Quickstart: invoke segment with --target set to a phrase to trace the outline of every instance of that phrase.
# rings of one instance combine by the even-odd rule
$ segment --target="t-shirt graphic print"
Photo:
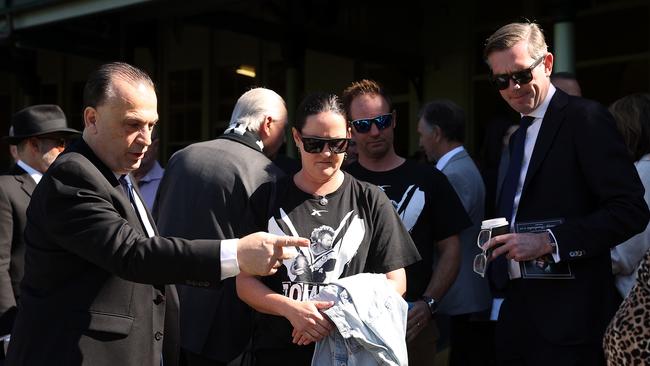
[[[297,236],[310,239],[310,246],[297,248],[297,257],[285,260],[274,275],[261,277],[261,281],[274,292],[298,301],[305,301],[331,281],[360,273],[386,273],[409,265],[421,259],[414,244],[387,196],[376,186],[359,181],[345,172],[344,181],[336,191],[321,197],[304,192],[295,185],[292,176],[278,182],[274,203],[269,212],[261,221],[268,223],[267,231],[274,234]],[[292,325],[285,317],[261,313],[256,318],[253,343],[255,349],[292,349]]]
[[[282,281],[282,288],[285,296],[298,300],[306,300],[313,294],[317,294],[323,284],[340,278],[345,267],[356,254],[363,240],[366,231],[364,221],[352,210],[345,214],[336,229],[328,225],[320,225],[313,228],[309,236],[311,244],[307,247],[297,247],[298,255],[293,258],[284,260],[283,263],[287,270],[289,281]],[[280,219],[270,218],[268,227],[271,234],[299,236],[290,218],[282,208],[280,208]],[[328,210],[311,210],[319,215],[310,215],[320,217]],[[287,227],[288,231],[282,230],[281,225]]]
[[[407,230],[411,232],[421,214],[425,204],[425,193],[416,185],[413,184],[408,186],[402,195],[399,203],[394,200],[390,200]],[[386,193],[386,189],[391,188],[391,185],[380,185],[379,188]],[[387,196],[391,197],[387,192]]]

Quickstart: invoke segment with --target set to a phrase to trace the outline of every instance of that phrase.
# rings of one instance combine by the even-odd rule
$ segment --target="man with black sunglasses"
[[[435,322],[435,316],[440,301],[456,278],[459,269],[460,255],[459,233],[471,224],[456,193],[444,175],[433,167],[405,159],[396,153],[393,145],[394,129],[396,125],[396,114],[392,109],[389,97],[377,82],[369,80],[363,80],[351,84],[343,93],[343,104],[357,144],[358,161],[346,167],[347,171],[357,178],[378,185],[388,196],[409,232],[423,260],[406,267],[407,281],[406,299],[410,304],[407,326],[407,342],[410,365],[432,365],[435,357],[438,332]]]
[[[495,248],[487,270],[493,289],[506,293],[500,311],[495,334],[497,357],[500,365],[604,365],[601,342],[605,328],[616,308],[610,257],[610,248],[643,230],[648,222],[648,209],[643,198],[644,190],[611,116],[604,107],[592,101],[568,95],[550,84],[554,56],[549,52],[541,30],[535,23],[511,23],[499,29],[487,39],[484,55],[491,72],[491,80],[505,101],[523,117],[520,126],[511,139],[509,168],[498,196],[498,213],[511,223],[511,233],[493,237],[485,248]],[[543,257],[549,271],[536,271],[534,265]]]

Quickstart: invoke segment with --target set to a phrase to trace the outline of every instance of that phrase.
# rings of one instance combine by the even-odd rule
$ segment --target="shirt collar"
[[[536,120],[539,119],[543,119],[544,116],[547,110],[551,100],[554,95],[556,91],[556,89],[553,84],[549,84],[549,89],[547,94],[544,100],[541,105],[530,113],[525,116],[533,116]],[[521,114],[522,118],[525,114]]]
[[[154,180],[158,180],[162,179],[164,171],[158,162],[159,161],[154,161],[154,165],[152,167],[147,173],[147,174],[140,179],[139,182],[149,182]]]
[[[40,181],[43,175],[42,173],[34,169],[21,160],[17,160],[17,165],[19,166],[29,174],[34,181],[38,184]]]
[[[444,154],[438,161],[436,164],[437,169],[442,171],[444,168],[448,163],[454,156],[462,151],[464,151],[464,147],[463,146],[459,146]]]

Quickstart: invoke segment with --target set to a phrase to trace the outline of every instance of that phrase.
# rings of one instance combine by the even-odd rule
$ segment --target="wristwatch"
[[[421,296],[420,300],[424,301],[428,308],[430,312],[432,317],[437,313],[439,304],[438,301],[428,296]]]

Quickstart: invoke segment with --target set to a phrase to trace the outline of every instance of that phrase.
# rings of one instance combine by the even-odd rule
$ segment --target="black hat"
[[[13,134],[4,137],[11,144],[16,144],[22,140],[30,137],[56,133],[65,134],[80,134],[81,132],[71,128],[68,128],[65,115],[59,106],[55,105],[34,105],[23,109],[15,113],[12,117]]]

